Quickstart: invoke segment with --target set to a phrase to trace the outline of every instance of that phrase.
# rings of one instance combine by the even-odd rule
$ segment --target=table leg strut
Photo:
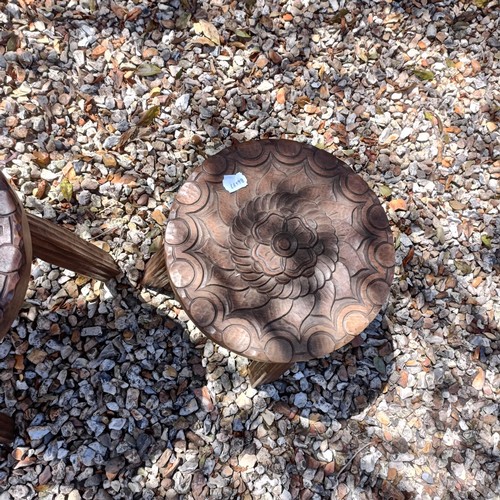
[[[288,370],[294,363],[269,363],[257,361],[251,361],[248,368],[250,382],[253,387],[263,384],[270,383],[276,380]]]
[[[155,288],[163,288],[169,285],[165,256],[163,248],[156,252],[150,260],[146,263],[144,275],[141,281],[141,286]]]
[[[101,249],[77,236],[68,230],[44,219],[28,214],[28,221],[32,240],[33,256],[41,259],[49,263],[101,281],[106,281],[120,274],[120,268],[109,254]]]

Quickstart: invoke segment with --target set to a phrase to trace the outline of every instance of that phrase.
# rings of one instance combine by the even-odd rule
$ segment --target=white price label
[[[232,193],[248,185],[246,177],[241,173],[237,173],[233,175],[224,175],[223,182],[223,186],[228,192]]]

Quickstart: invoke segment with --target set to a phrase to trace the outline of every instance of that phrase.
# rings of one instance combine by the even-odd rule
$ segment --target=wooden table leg
[[[153,255],[153,256],[147,263],[145,267],[145,271],[141,282],[141,286],[155,288],[163,288],[169,285],[169,281],[167,272],[164,249],[162,248]]]
[[[105,281],[114,277],[120,273],[119,267],[110,255],[101,249],[77,236],[68,230],[44,219],[28,214],[28,221],[32,240],[33,256],[52,264],[98,280]]]
[[[262,384],[270,383],[276,380],[288,370],[294,363],[285,363],[281,364],[277,363],[267,363],[254,360],[250,362],[248,369],[249,377],[252,388]]]
[[[14,441],[15,437],[15,431],[14,420],[10,417],[0,412],[0,443],[5,444],[10,444]]]

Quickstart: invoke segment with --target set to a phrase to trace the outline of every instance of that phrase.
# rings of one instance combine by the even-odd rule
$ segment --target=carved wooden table
[[[301,143],[285,140],[263,140],[237,144],[208,159],[195,170],[180,190],[171,210],[165,233],[165,260],[167,275],[161,257],[155,256],[142,282],[157,284],[168,277],[180,302],[194,323],[213,341],[252,360],[249,371],[252,385],[269,382],[276,379],[294,363],[326,355],[346,344],[367,327],[387,298],[393,277],[394,259],[393,240],[386,215],[376,196],[363,179],[331,154]],[[244,174],[248,185],[230,193],[223,186],[224,175]],[[228,178],[238,188],[238,177]]]
[[[38,257],[48,262],[100,280],[107,280],[119,274],[120,270],[109,254],[78,237],[69,231],[45,220],[25,213],[24,209],[6,179],[0,170],[0,341],[4,338],[22,305],[29,281],[32,257]],[[9,443],[14,439],[13,423],[9,417],[0,414],[0,442]]]

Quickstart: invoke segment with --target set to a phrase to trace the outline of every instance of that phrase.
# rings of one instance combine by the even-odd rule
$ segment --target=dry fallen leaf
[[[116,160],[114,156],[108,153],[106,153],[102,155],[102,159],[103,163],[106,167],[115,167],[117,163],[116,164]]]
[[[33,160],[37,165],[41,167],[45,167],[49,165],[51,161],[49,153],[40,151],[33,151],[32,156],[33,154]]]
[[[466,205],[456,200],[451,200],[449,203],[451,207],[455,210],[461,210],[467,207],[466,206]]]
[[[238,29],[235,31],[235,35],[240,38],[243,39],[250,39],[251,37],[251,35],[245,31],[240,29]]]
[[[136,125],[139,127],[144,126],[150,126],[159,115],[160,113],[160,107],[159,105],[155,105],[150,108],[143,113],[141,115]]]
[[[405,200],[403,199],[394,199],[389,202],[389,208],[393,210],[393,211],[402,210],[406,210],[407,208],[407,204]]]
[[[38,183],[35,193],[34,193],[37,199],[44,199],[47,194],[50,188],[46,180],[41,179]]]
[[[414,75],[418,77],[420,79],[426,81],[431,81],[433,80],[435,75],[432,71],[424,69],[416,69],[414,70],[413,71]]]
[[[127,185],[131,187],[137,187],[137,183],[135,179],[135,178],[130,175],[125,174],[125,175],[116,174],[111,177],[110,182],[114,184],[123,184]]]
[[[113,2],[110,2],[110,7],[113,13],[121,20],[125,20],[128,14],[128,10],[123,7],[120,6]]]
[[[300,96],[296,99],[296,103],[302,108],[307,104],[308,104],[311,102],[309,98],[307,96],[303,95],[304,96]]]
[[[122,134],[118,143],[116,147],[117,149],[121,149],[134,137],[137,132],[137,127],[133,126]]]
[[[65,177],[64,177],[61,182],[60,187],[60,191],[63,196],[63,198],[67,201],[71,201],[73,194],[73,186],[69,180]]]
[[[402,263],[403,267],[406,267],[411,261],[414,255],[414,247],[411,247],[408,253],[405,258],[404,258]]]
[[[380,194],[384,197],[386,198],[392,195],[392,191],[391,188],[385,185],[381,185],[379,188]]]
[[[479,366],[478,372],[474,378],[472,384],[472,385],[477,391],[482,390],[483,387],[485,382],[485,374],[484,370],[480,367]]]
[[[161,210],[157,209],[155,209],[151,214],[151,216],[158,224],[163,225],[164,225],[167,219],[166,217]]]
[[[217,45],[212,40],[207,37],[203,36],[194,36],[190,41],[191,44],[195,44],[212,46],[213,47]]]
[[[158,66],[154,64],[148,63],[143,63],[139,65],[135,71],[136,74],[140,76],[146,76],[144,77],[154,76],[162,72],[162,69]]]
[[[138,7],[135,7],[126,14],[126,20],[129,21],[133,21],[137,19],[143,11],[142,12],[142,8]]]
[[[15,355],[15,361],[14,368],[17,370],[24,370],[25,367],[24,362],[24,357],[22,354],[19,354]]]
[[[221,42],[219,34],[216,27],[211,23],[205,20],[201,20],[193,24],[193,27],[196,34],[202,35],[208,39],[216,45],[220,45]]]
[[[203,385],[203,387],[192,390],[199,401],[202,408],[204,410],[207,412],[211,412],[214,408],[214,404],[213,404],[211,395],[207,387]]]
[[[484,234],[481,237],[481,241],[484,246],[489,249],[493,248],[492,247],[492,244],[491,239],[488,235]]]
[[[105,53],[107,49],[104,45],[98,45],[92,50],[91,55],[93,57],[98,57]]]

